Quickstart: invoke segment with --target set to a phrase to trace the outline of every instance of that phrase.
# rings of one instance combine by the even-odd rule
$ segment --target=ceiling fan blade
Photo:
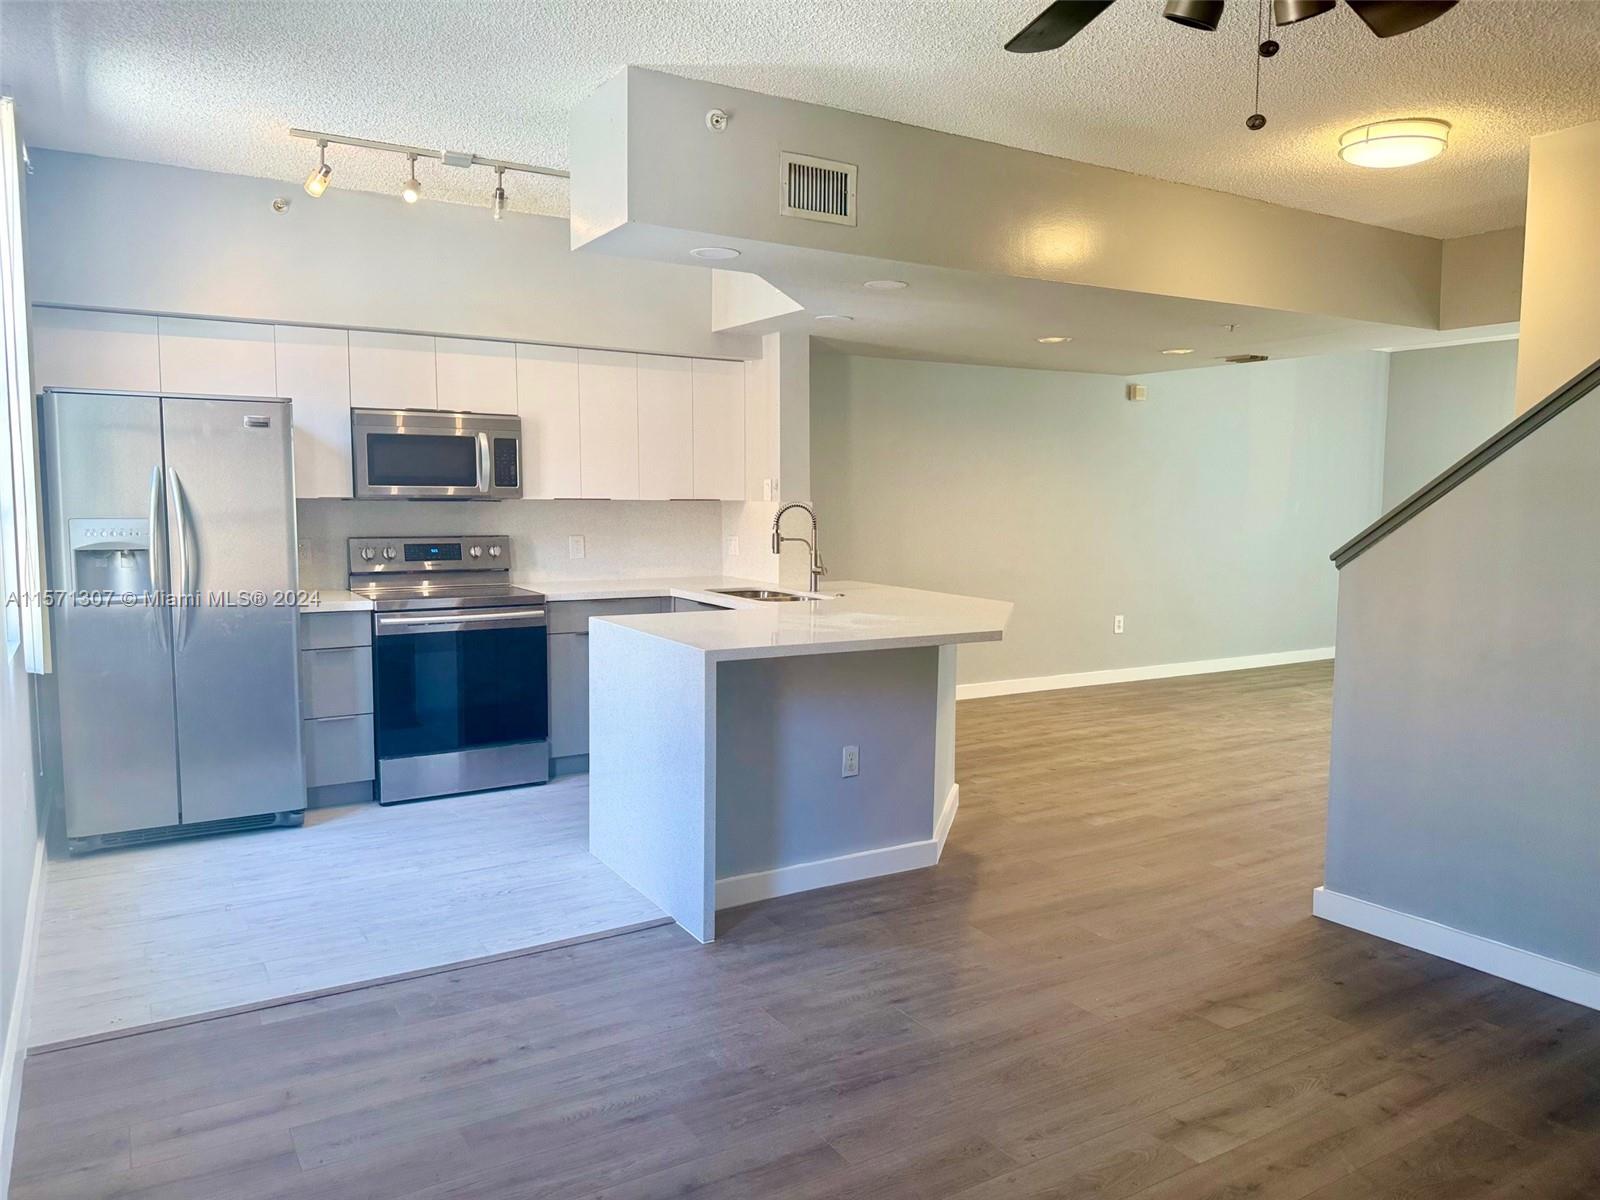
[[[1026,26],[1005,44],[1005,50],[1016,53],[1033,53],[1057,49],[1078,33],[1109,6],[1114,0],[1055,0]]]
[[[1377,37],[1386,38],[1410,32],[1434,20],[1456,5],[1457,0],[1346,0],[1349,5]]]

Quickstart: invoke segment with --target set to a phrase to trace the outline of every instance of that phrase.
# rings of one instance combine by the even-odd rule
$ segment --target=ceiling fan
[[[1082,30],[1112,4],[1113,0],[1055,0],[1004,45],[1006,50],[1017,53],[1033,53],[1057,49]],[[1345,0],[1349,6],[1377,37],[1386,38],[1404,34],[1427,24],[1455,6],[1458,0]],[[1225,0],[1167,0],[1163,16],[1188,27],[1214,33],[1221,20]],[[1337,0],[1272,0],[1273,23],[1280,26],[1296,23],[1335,9]]]

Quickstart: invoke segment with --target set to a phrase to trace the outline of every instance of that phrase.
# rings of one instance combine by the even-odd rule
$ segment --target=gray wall
[[[1391,509],[1501,429],[1515,414],[1516,340],[1508,340],[1396,353],[1390,355],[1384,470],[1383,503],[1385,510]]]
[[[935,742],[939,649],[927,648],[725,662],[717,666],[717,800],[716,875],[721,878],[928,839],[933,831],[937,761]],[[860,746],[859,775],[848,779],[839,775],[842,746]]]
[[[410,207],[396,198],[341,190],[336,183],[319,201],[307,197],[298,184],[41,150],[29,181],[29,290],[32,303],[427,332],[700,356],[755,357],[761,352],[756,337],[710,332],[710,271],[704,268],[572,253],[566,220],[515,214],[495,223],[482,208],[424,200]],[[291,200],[288,213],[275,214],[270,201],[279,195]]]
[[[1600,399],[1591,394],[1341,571],[1338,666],[1335,678],[1326,880],[1329,889],[1592,970],[1600,970],[1600,576]]]
[[[1187,370],[1148,378],[1149,400],[1127,403],[1119,378],[818,354],[812,364],[812,479],[826,560],[834,575],[1012,600],[1017,606],[1004,642],[961,648],[961,682],[1031,677],[1325,647],[1334,641],[1336,575],[1327,554],[1379,515],[1387,360],[1375,353]],[[1118,612],[1126,617],[1126,634],[1111,633]]]

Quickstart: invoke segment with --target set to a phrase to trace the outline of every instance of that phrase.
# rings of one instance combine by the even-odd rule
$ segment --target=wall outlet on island
[[[577,560],[584,559],[586,554],[585,539],[582,535],[569,535],[568,540],[568,547],[569,559]]]
[[[1113,633],[1119,635],[1125,633],[1125,628],[1124,615],[1118,614],[1114,616],[1113,625]]]
[[[856,777],[859,773],[859,747],[854,745],[843,746],[841,776],[845,778]]]

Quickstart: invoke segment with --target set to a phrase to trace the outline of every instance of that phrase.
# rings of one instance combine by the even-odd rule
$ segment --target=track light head
[[[417,180],[415,167],[417,159],[417,154],[408,154],[407,156],[410,168],[409,175],[402,188],[401,197],[407,204],[415,204],[420,197],[422,189],[420,182]]]
[[[327,188],[333,170],[326,162],[325,154],[327,142],[319,140],[319,165],[307,177],[304,184],[304,191],[313,198],[321,197]]]
[[[496,179],[496,186],[493,193],[492,215],[494,220],[498,221],[503,218],[506,202],[506,194],[503,186],[504,168],[499,166],[495,169]]]
[[[1273,23],[1278,26],[1288,25],[1318,16],[1336,8],[1336,0],[1273,0]]]
[[[1167,0],[1163,15],[1168,19],[1187,27],[1214,33],[1218,27],[1224,10],[1224,0]]]

